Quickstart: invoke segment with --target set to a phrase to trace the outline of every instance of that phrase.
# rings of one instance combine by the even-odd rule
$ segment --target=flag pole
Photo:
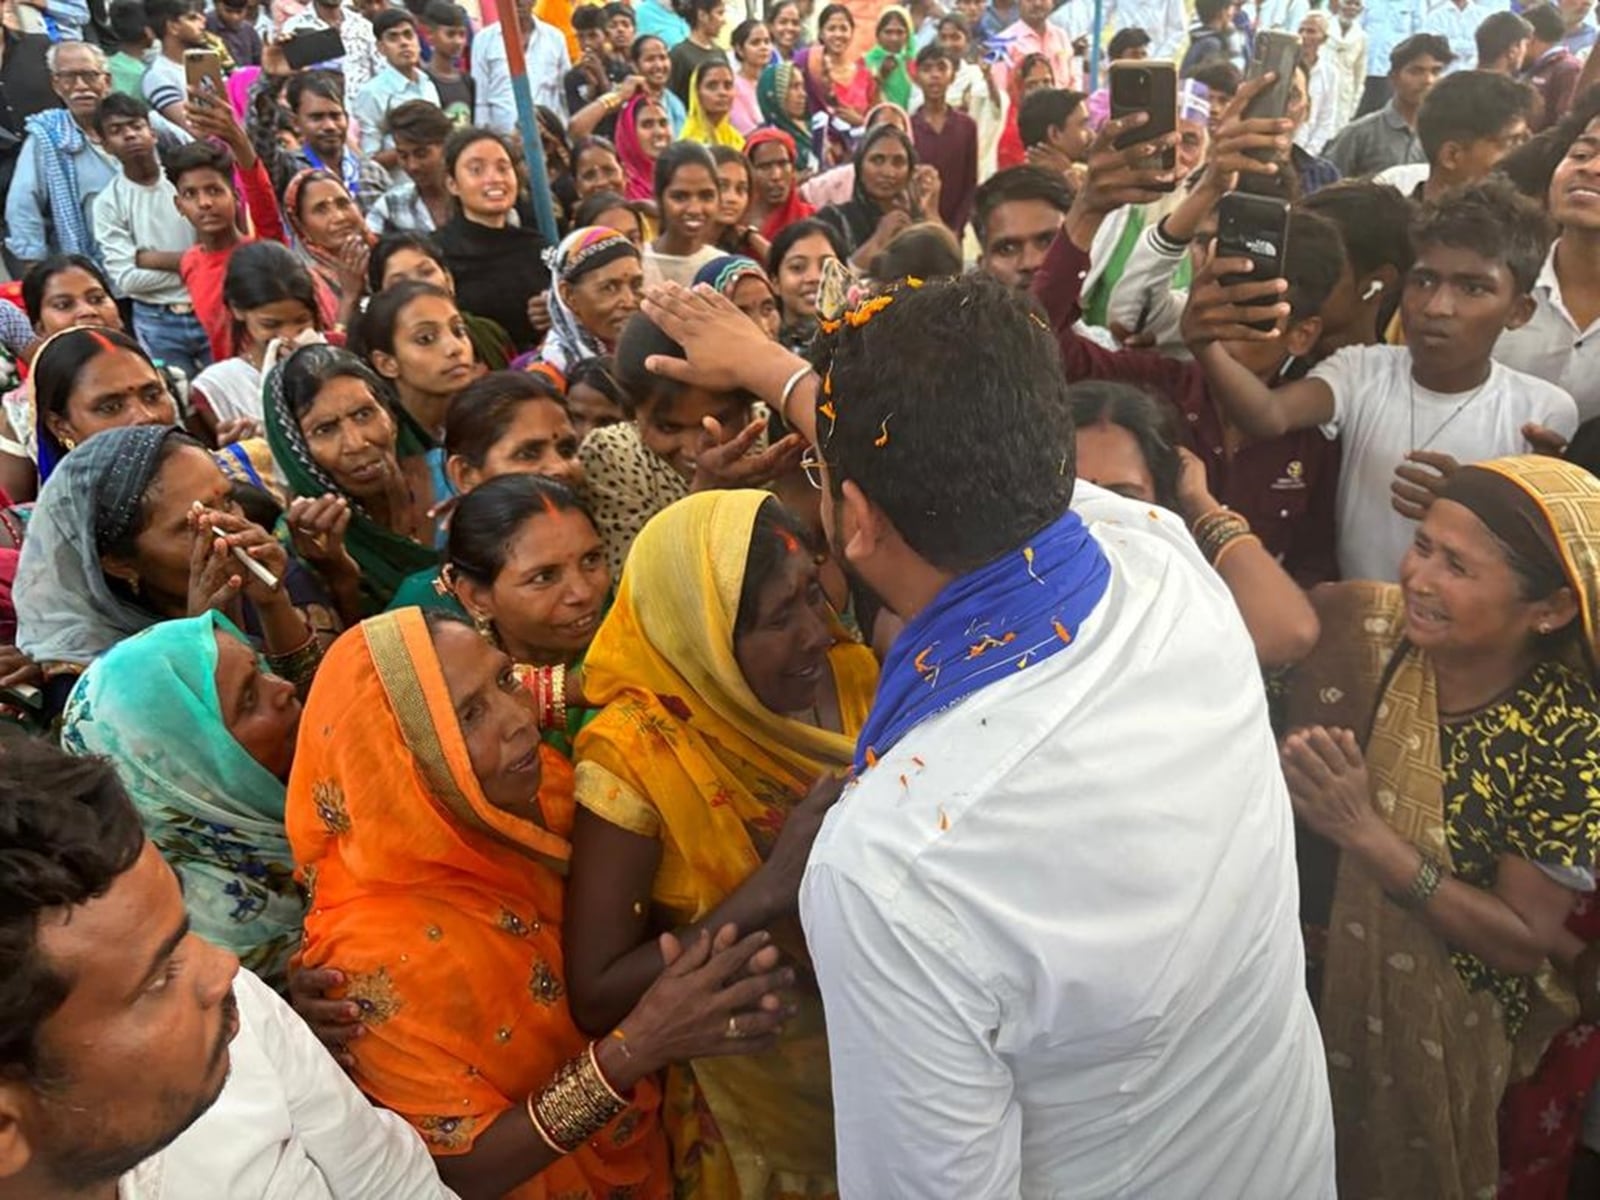
[[[518,125],[529,176],[536,221],[541,235],[550,246],[557,245],[559,238],[549,186],[548,174],[527,74],[524,43],[528,32],[521,26],[516,0],[495,0],[506,50],[508,70],[518,117]]]

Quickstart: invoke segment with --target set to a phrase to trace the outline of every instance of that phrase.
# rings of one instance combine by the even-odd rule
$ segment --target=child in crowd
[[[647,520],[675,501],[707,488],[760,486],[797,464],[805,439],[792,434],[765,446],[766,416],[756,416],[747,394],[713,392],[676,382],[648,371],[644,363],[653,355],[684,359],[684,351],[643,314],[635,314],[624,328],[616,350],[616,376],[626,421],[592,429],[580,447],[592,515],[604,542],[613,575],[619,578],[630,547]]]
[[[138,0],[115,0],[109,10],[108,19],[118,50],[106,59],[114,90],[133,96],[140,96],[142,81],[155,47],[155,42],[143,4]]]
[[[1569,438],[1578,425],[1575,403],[1561,388],[1493,362],[1490,356],[1499,334],[1527,323],[1535,307],[1531,294],[1551,240],[1550,222],[1538,206],[1517,195],[1509,183],[1496,180],[1471,185],[1423,206],[1411,232],[1417,259],[1403,285],[1400,311],[1406,346],[1349,346],[1314,368],[1307,378],[1272,390],[1219,340],[1190,341],[1228,417],[1252,437],[1277,437],[1290,430],[1320,427],[1343,444],[1337,515],[1338,560],[1343,578],[1393,581],[1425,507],[1453,466],[1528,451],[1524,428],[1537,424]],[[1241,284],[1233,289],[1238,300],[1267,297],[1283,290],[1280,282]]]
[[[228,150],[204,140],[180,147],[167,156],[164,170],[175,191],[178,210],[195,230],[197,241],[182,256],[178,270],[208,336],[214,362],[235,354],[233,320],[223,300],[224,281],[233,251],[250,240],[263,239],[288,244],[271,179],[226,103],[197,95],[190,107],[190,121],[198,133],[221,140]],[[238,221],[239,194],[235,190],[235,167],[255,237],[241,233]],[[325,321],[331,325],[335,308],[332,297],[319,294],[319,306]]]
[[[461,70],[469,36],[468,14],[462,6],[447,0],[428,0],[421,18],[424,33],[432,52],[424,70],[437,92],[439,105],[456,126],[471,124],[476,90],[473,79]]]

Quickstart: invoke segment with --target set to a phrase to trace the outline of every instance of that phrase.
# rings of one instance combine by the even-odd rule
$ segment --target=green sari
[[[350,502],[351,520],[345,535],[345,547],[362,571],[363,610],[370,614],[382,611],[409,575],[438,565],[438,551],[388,529],[372,518],[358,501],[348,496],[314,460],[297,419],[290,413],[282,382],[283,365],[279,364],[266,377],[263,400],[267,438],[275,461],[287,481],[293,496],[315,498],[330,493],[345,495]],[[415,426],[397,417],[397,452],[404,456],[419,434]]]

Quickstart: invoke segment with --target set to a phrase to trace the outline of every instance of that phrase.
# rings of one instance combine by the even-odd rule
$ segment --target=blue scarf
[[[855,772],[859,775],[920,723],[957,704],[981,688],[1064,650],[1108,589],[1110,563],[1077,514],[1069,511],[1022,547],[952,581],[897,637],[884,663],[874,704],[858,740]]]
[[[99,259],[96,243],[85,220],[73,156],[83,151],[87,143],[85,135],[66,109],[52,109],[27,117],[24,128],[35,137],[35,154],[39,172],[47,191],[58,250],[63,253],[75,253]]]

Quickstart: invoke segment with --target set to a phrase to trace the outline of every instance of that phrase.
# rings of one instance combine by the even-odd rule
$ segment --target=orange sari
[[[310,895],[303,954],[305,962],[338,966],[350,979],[346,995],[361,1007],[364,1034],[350,1043],[356,1081],[375,1102],[399,1112],[418,1128],[435,1156],[462,1155],[495,1119],[544,1085],[587,1044],[567,1010],[560,932],[573,803],[572,768],[556,751],[543,748],[539,823],[490,807],[477,783],[423,615],[415,608],[375,616],[339,639],[324,660],[305,709],[285,818],[297,865]],[[668,1197],[671,1186],[656,1085],[650,1080],[637,1087],[634,1104],[584,1146],[510,1193],[517,1200]]]

